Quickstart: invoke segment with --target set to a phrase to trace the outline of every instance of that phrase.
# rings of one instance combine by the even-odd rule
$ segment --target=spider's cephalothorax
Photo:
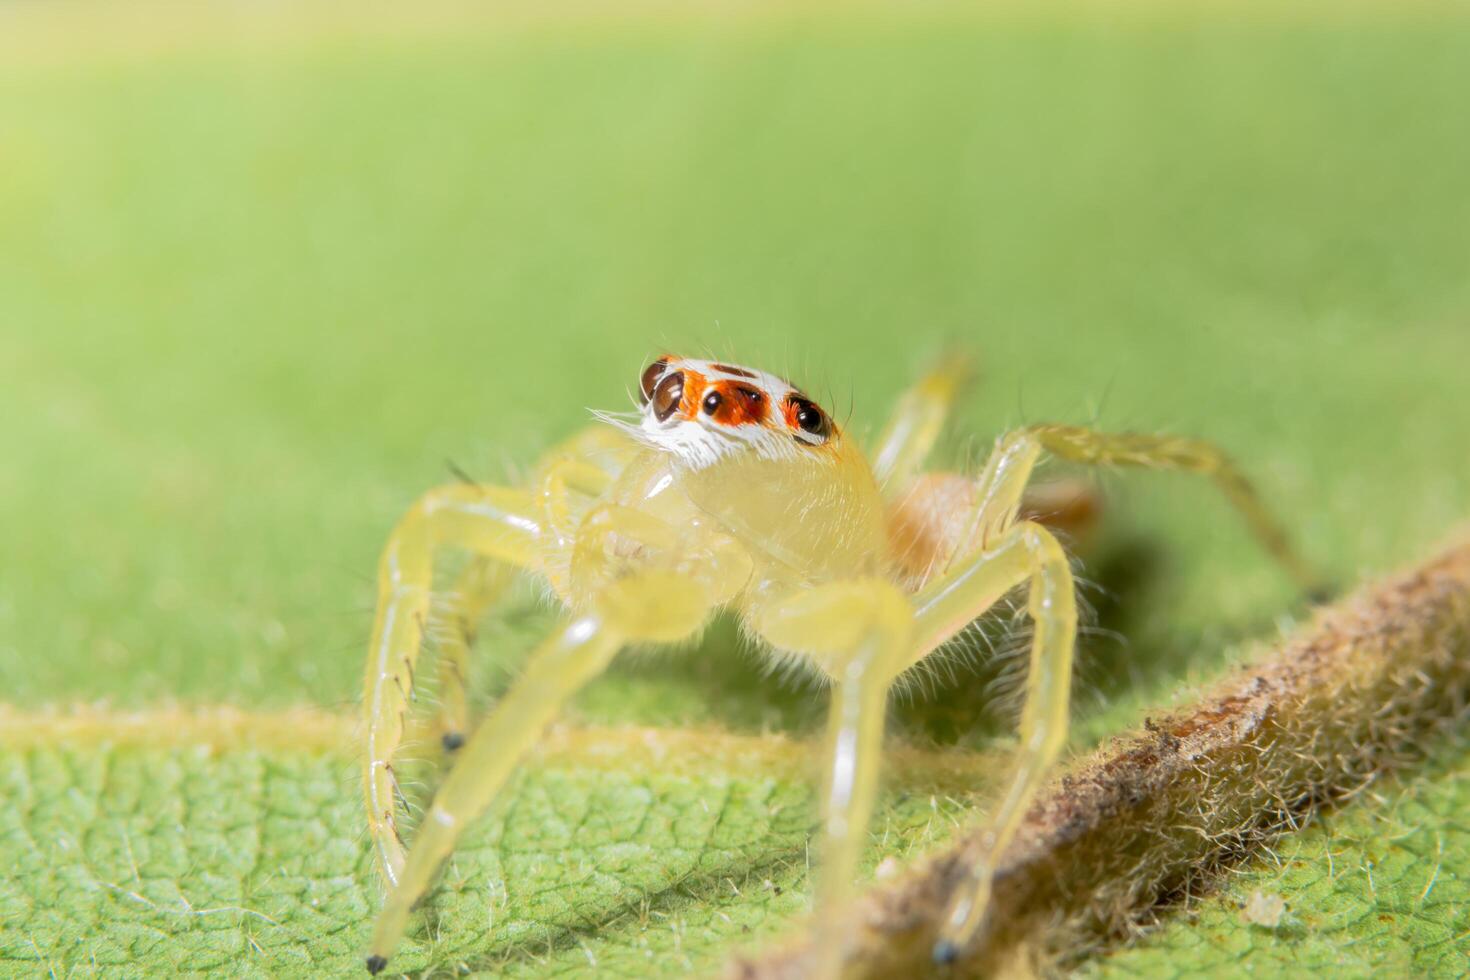
[[[779,376],[725,363],[666,356],[649,363],[638,380],[640,413],[634,422],[611,418],[549,452],[524,487],[450,485],[426,494],[399,523],[381,557],[377,619],[366,673],[364,769],[369,830],[389,892],[375,929],[368,969],[381,971],[407,925],[409,913],[469,822],[486,809],[561,706],[629,644],[688,642],[718,608],[729,608],[775,656],[809,666],[830,680],[816,925],[823,933],[809,974],[832,977],[844,966],[839,910],[849,897],[875,800],[888,692],[895,681],[1016,588],[1025,585],[1033,634],[1015,775],[991,821],[990,845],[955,888],[947,917],[933,938],[936,961],[961,957],[986,916],[991,872],[1065,741],[1076,613],[1069,559],[1038,512],[1087,513],[1091,508],[1041,504],[1026,488],[1043,451],[1077,462],[1176,468],[1210,475],[1243,513],[1256,535],[1300,578],[1306,575],[1249,485],[1217,449],[1199,441],[1131,434],[1109,435],[1069,426],[1034,426],[1004,435],[979,474],[919,473],[964,374],[962,359],[952,359],[906,393],[869,459],[814,401]],[[461,547],[475,556],[449,595],[459,629],[439,651],[444,745],[460,753],[406,851],[399,833],[394,757],[401,744],[431,595],[436,552]],[[520,678],[468,740],[464,691],[469,649],[464,638],[517,572],[539,579],[564,608],[564,621],[528,660]]]
[[[647,451],[625,468],[607,497],[625,506],[658,513],[669,524],[686,525],[712,521],[742,540],[756,559],[756,591],[770,591],[770,579],[818,581],[844,573],[877,572],[885,561],[883,499],[862,450],[842,433],[825,410],[795,386],[771,373],[725,363],[668,356],[653,361],[641,374],[639,389],[641,414],[637,424],[616,423]],[[669,505],[690,509],[690,514],[668,514]]]

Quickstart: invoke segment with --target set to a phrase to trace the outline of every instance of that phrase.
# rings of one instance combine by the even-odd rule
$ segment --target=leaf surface
[[[271,715],[162,712],[124,716],[45,714],[4,718],[0,758],[0,846],[14,859],[13,872],[0,880],[0,962],[65,974],[206,972],[258,976],[357,972],[379,896],[367,856],[347,721],[301,712]],[[639,976],[712,968],[733,943],[758,941],[805,910],[806,844],[815,816],[803,745],[783,738],[619,729],[560,730],[521,778],[513,795],[470,833],[424,911],[425,929],[394,958],[395,970],[457,965],[514,976],[577,973],[593,962],[613,975]],[[948,792],[983,784],[972,757],[926,752],[906,757],[907,784],[877,828],[903,852],[942,839],[964,810]]]
[[[799,377],[856,433],[872,432],[918,362],[956,338],[977,350],[983,379],[938,460],[965,467],[1008,425],[1053,420],[1208,436],[1238,456],[1313,560],[1344,586],[1421,554],[1470,509],[1470,400],[1460,396],[1470,355],[1469,20],[1449,7],[1219,5],[1187,16],[1143,5],[1115,17],[1053,10],[783,11],[650,11],[614,26],[596,17],[438,9],[409,24],[386,11],[126,10],[85,3],[0,10],[0,690],[21,721],[0,739],[0,840],[15,869],[0,876],[0,962],[22,974],[185,970],[287,975],[356,970],[377,888],[368,869],[351,739],[261,737],[259,725],[150,741],[120,723],[64,725],[41,708],[101,701],[167,731],[179,704],[231,706],[295,733],[294,706],[320,705],[339,727],[358,697],[376,553],[397,515],[455,464],[482,480],[510,480],[596,408],[621,408],[644,360],[665,347],[706,350]],[[674,658],[629,658],[581,697],[568,720],[575,731],[684,731],[675,768],[641,750],[609,761],[589,739],[543,758],[455,860],[398,966],[677,976],[795,925],[803,908],[811,804],[807,738],[822,715],[818,691],[766,677],[727,623]],[[1084,641],[1073,748],[1085,748],[1212,676],[1244,645],[1289,627],[1301,607],[1219,500],[1183,479],[1107,476],[1109,537],[1083,567],[1095,620]],[[898,757],[869,860],[908,859],[977,815],[986,766],[951,762],[1002,737],[1011,719],[985,654],[917,681],[896,713]],[[482,630],[475,681],[484,708],[550,621],[521,600]],[[1151,961],[1210,964],[1202,928],[1179,922]],[[1450,841],[1443,808],[1428,808],[1422,823]],[[1271,950],[1295,939],[1240,933]],[[1447,849],[1442,883],[1466,863]]]

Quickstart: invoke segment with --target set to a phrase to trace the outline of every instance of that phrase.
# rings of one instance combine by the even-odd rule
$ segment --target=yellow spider
[[[426,493],[395,528],[381,559],[376,620],[366,670],[365,796],[370,835],[388,890],[366,962],[370,973],[382,971],[405,930],[412,905],[423,896],[467,825],[483,813],[568,698],[603,672],[626,644],[677,643],[696,636],[717,609],[729,608],[774,654],[803,661],[831,681],[815,906],[823,975],[840,972],[843,942],[838,911],[850,898],[875,801],[888,695],[895,681],[1021,584],[1029,583],[1028,612],[1034,627],[1014,774],[989,820],[988,851],[953,897],[933,955],[941,964],[960,956],[985,919],[994,858],[1006,848],[1065,740],[1076,620],[1074,585],[1067,555],[1047,526],[1026,518],[1025,489],[1042,452],[1077,462],[1186,470],[1210,476],[1243,515],[1257,538],[1303,582],[1308,576],[1246,480],[1215,446],[1183,438],[1101,433],[1071,426],[1033,425],[1001,437],[980,475],[919,474],[963,378],[960,358],[930,374],[903,396],[870,461],[820,407],[793,385],[767,372],[668,355],[651,363],[640,377],[641,409],[634,422],[610,417],[548,454],[524,488],[452,485]],[[466,640],[451,640],[441,658],[447,748],[460,752],[406,850],[397,828],[394,768],[430,602],[436,551],[465,548],[475,556],[454,591],[456,614],[466,626],[479,617],[518,569],[546,581],[565,608],[564,621],[533,654],[516,682],[466,744],[463,684]]]

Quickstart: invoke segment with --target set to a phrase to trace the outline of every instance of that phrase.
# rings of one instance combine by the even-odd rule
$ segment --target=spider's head
[[[882,499],[872,472],[856,443],[846,439],[824,410],[788,382],[769,373],[713,361],[664,356],[645,368],[639,383],[640,411],[635,421],[620,424],[645,445],[674,460],[679,489],[688,500],[755,551],[817,578],[857,574],[877,569],[887,551]],[[673,483],[668,472],[655,470],[647,495],[655,495]]]
[[[752,452],[769,459],[799,458],[802,454],[820,454],[836,445],[841,435],[825,411],[791,384],[769,373],[717,362],[665,356],[653,361],[642,373],[639,386],[641,417],[635,431],[641,440],[674,453],[693,468],[702,468],[737,453]]]

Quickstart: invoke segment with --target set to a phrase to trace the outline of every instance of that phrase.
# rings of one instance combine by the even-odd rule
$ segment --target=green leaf
[[[413,20],[383,11],[139,10],[81,3],[0,10],[0,690],[33,732],[0,739],[2,843],[18,869],[0,878],[0,952],[18,971],[312,973],[356,969],[377,889],[366,863],[351,745],[196,734],[205,748],[59,724],[38,706],[102,700],[166,731],[174,704],[234,704],[291,732],[291,705],[349,712],[358,695],[377,551],[396,516],[453,461],[481,480],[510,478],[597,408],[619,408],[644,359],[659,348],[712,349],[801,378],[858,433],[874,431],[917,362],[956,338],[977,349],[983,379],[941,461],[960,466],[1009,423],[1052,420],[1200,434],[1234,451],[1317,563],[1344,585],[1421,554],[1470,508],[1470,400],[1460,397],[1470,356],[1469,20],[1430,3],[1411,8],[1218,6],[1205,13],[921,10],[646,12],[615,26],[595,16],[441,10]],[[676,975],[793,926],[803,906],[809,774],[790,759],[822,713],[818,691],[769,679],[724,623],[698,651],[623,664],[583,695],[569,721],[592,732],[630,724],[752,740],[754,766],[685,746],[679,772],[567,754],[534,767],[451,868],[402,964],[578,972],[592,959],[616,973]],[[1109,532],[1085,568],[1098,627],[1084,640],[1075,747],[1086,747],[1213,674],[1244,644],[1289,625],[1292,591],[1203,487],[1141,476],[1109,481]],[[954,773],[911,779],[901,756],[869,859],[908,858],[976,815],[977,767],[964,751]],[[994,666],[919,683],[894,724],[897,746],[986,745],[1010,724],[993,695]],[[493,694],[544,625],[520,605],[482,634],[477,686]]]
[[[299,712],[267,715],[174,712],[128,715],[50,713],[2,719],[0,845],[15,863],[0,885],[0,963],[65,974],[219,972],[241,975],[336,974],[359,970],[379,894],[363,843],[362,814],[346,721]],[[815,814],[802,746],[781,738],[621,729],[558,731],[507,800],[469,835],[424,911],[425,930],[393,960],[402,971],[457,964],[510,976],[579,971],[592,962],[621,976],[712,969],[734,944],[765,939],[806,907],[806,844]],[[943,837],[963,814],[964,787],[982,785],[972,759],[909,753],[897,799],[879,826],[901,856]]]

